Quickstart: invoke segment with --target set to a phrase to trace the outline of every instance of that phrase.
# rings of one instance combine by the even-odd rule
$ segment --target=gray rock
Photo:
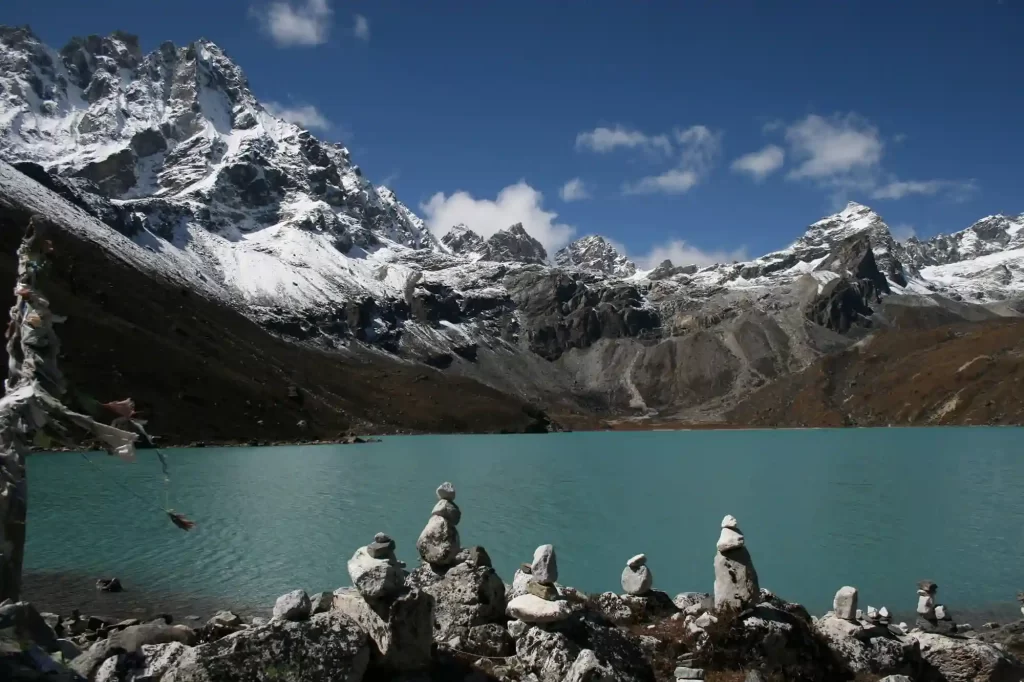
[[[699,668],[681,667],[676,668],[674,672],[675,679],[686,680],[704,680],[704,670]]]
[[[440,499],[433,508],[431,514],[437,516],[441,516],[453,524],[457,525],[461,519],[461,511],[455,503],[445,499]]]
[[[715,571],[714,600],[715,610],[726,608],[742,609],[753,604],[760,596],[758,577],[747,548],[743,547],[726,553],[718,552],[715,557],[714,566]]]
[[[514,642],[508,630],[495,622],[471,627],[463,641],[463,651],[477,656],[494,657],[505,657],[514,652]]]
[[[428,563],[440,566],[453,564],[460,550],[459,541],[459,535],[456,527],[445,518],[432,515],[416,542],[416,547],[422,559]]]
[[[905,675],[890,675],[880,679],[879,682],[914,682],[911,678]]]
[[[273,611],[273,618],[291,621],[300,621],[309,618],[311,610],[311,603],[309,598],[305,591],[301,590],[295,590],[277,598]]]
[[[517,619],[513,619],[508,621],[507,630],[513,639],[517,639],[523,635],[532,626],[522,621]]]
[[[829,615],[815,621],[814,629],[825,638],[830,648],[851,671],[857,674],[884,675],[919,669],[921,664],[921,657],[919,648],[915,641],[895,635],[886,627],[874,627],[864,628],[858,624],[834,615]]]
[[[746,675],[744,682],[767,682],[767,680],[761,672],[756,670],[752,670]]]
[[[132,654],[141,652],[143,645],[167,644],[174,642],[190,645],[195,642],[196,636],[193,630],[183,625],[173,625],[152,623],[128,627],[124,630],[111,635],[105,640],[98,641],[73,661],[71,666],[74,671],[88,679],[92,679],[103,662],[109,658],[121,654]]]
[[[333,610],[348,617],[367,632],[373,644],[372,660],[376,666],[395,671],[413,671],[429,666],[433,641],[434,609],[434,598],[429,594],[414,588],[407,590],[393,599],[368,601],[355,589],[344,589],[334,592]]]
[[[372,557],[376,559],[394,559],[394,542],[379,542],[375,541],[366,546],[367,553]]]
[[[20,601],[0,606],[0,631],[8,630],[13,632],[14,638],[22,642],[31,642],[48,652],[57,652],[57,637],[54,631],[30,602]]]
[[[257,627],[265,625],[270,622],[267,618],[257,616],[252,618],[250,624],[252,626]]]
[[[59,651],[65,662],[69,662],[78,657],[81,653],[81,651],[74,643],[67,639],[57,639],[57,651]]]
[[[378,598],[398,593],[404,586],[405,573],[395,562],[388,559],[380,559],[372,557],[366,547],[360,547],[353,555],[347,564],[347,569],[353,585],[367,598]]]
[[[531,573],[535,581],[543,583],[555,583],[558,579],[557,561],[554,547],[550,544],[546,544],[538,547],[535,551],[531,568]]]
[[[244,630],[219,640],[187,650],[164,675],[159,682],[245,682],[277,680],[291,680],[305,682],[360,682],[370,659],[370,647],[366,633],[344,615],[337,613],[324,613],[301,622],[274,620],[265,625]]]
[[[638,554],[631,558],[627,562],[627,566],[633,569],[637,569],[641,566],[645,566],[647,562],[647,558],[645,554]]]
[[[936,670],[942,680],[949,682],[999,682],[1024,679],[1024,669],[1021,662],[992,645],[975,639],[949,637],[941,634],[920,632],[912,632],[909,636],[919,642],[922,655],[926,663]]]
[[[449,482],[442,482],[435,491],[439,500],[455,501],[456,492],[453,484]]]
[[[739,528],[737,519],[731,515],[726,515],[723,519],[721,523],[721,528],[727,528],[735,530]]]
[[[590,649],[583,649],[579,653],[564,677],[563,682],[609,682],[615,679],[614,671],[607,665],[601,662],[594,651]]]
[[[324,613],[328,611],[332,608],[334,596],[332,592],[319,592],[310,597],[311,609],[312,614]]]
[[[851,586],[845,586],[839,589],[834,598],[833,605],[836,617],[847,620],[852,620],[857,617],[858,609],[858,592],[856,588]]]
[[[489,623],[504,622],[506,603],[504,583],[492,568],[461,563],[449,569],[442,579],[422,588],[435,598],[435,641],[444,642],[455,636],[463,635],[472,627]]]
[[[635,613],[631,607],[631,605],[626,603],[620,596],[612,592],[606,592],[596,596],[590,603],[591,608],[609,621],[618,625],[622,625],[637,622],[639,614]]]
[[[514,574],[513,581],[510,587],[506,592],[506,598],[510,600],[516,597],[527,593],[527,586],[532,580],[531,574],[520,569]]]
[[[705,629],[714,623],[718,623],[718,618],[714,616],[709,612],[705,612],[694,620],[694,624],[703,629]]]
[[[563,600],[549,601],[531,594],[524,594],[508,602],[506,610],[507,615],[511,618],[516,618],[527,623],[552,623],[567,619],[571,615],[571,610],[567,602]]]
[[[472,546],[474,547],[465,548],[460,551],[456,558],[456,563],[469,563],[475,566],[482,566],[491,567],[492,563],[490,558],[484,547],[480,546]]]
[[[390,544],[394,549],[394,541],[388,534],[381,532],[377,532],[374,537],[374,542]]]
[[[645,565],[641,565],[635,569],[627,565],[621,576],[621,586],[625,593],[638,596],[646,595],[651,589],[653,582],[653,577],[649,568]]]
[[[107,659],[96,672],[95,682],[146,682],[150,680],[158,680],[177,663],[182,656],[191,648],[178,642],[172,642],[167,644],[143,645],[138,652],[113,656]]]
[[[878,622],[879,618],[878,610],[874,607],[869,605],[867,608],[866,619],[871,622]]]
[[[718,552],[726,552],[739,549],[744,547],[745,541],[744,536],[739,532],[732,528],[725,527],[721,529],[720,537],[716,546]]]
[[[562,682],[578,656],[581,648],[568,639],[564,633],[546,631],[535,627],[530,629],[516,641],[516,656],[525,668],[537,676],[539,682]]]
[[[706,593],[694,592],[684,592],[676,595],[673,599],[674,604],[681,612],[692,606],[698,605],[702,607],[706,610],[713,608],[714,604],[714,600],[712,596]]]
[[[242,618],[230,611],[223,610],[218,612],[208,620],[208,624],[213,624],[222,625],[230,627],[236,627],[242,625]]]

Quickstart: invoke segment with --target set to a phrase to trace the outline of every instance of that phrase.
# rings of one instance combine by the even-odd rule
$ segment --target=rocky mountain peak
[[[501,230],[492,235],[487,240],[482,259],[491,261],[504,262],[518,262],[544,264],[547,260],[547,253],[539,241],[530,236],[521,223],[517,223],[506,229]]]
[[[919,268],[936,265],[946,265],[1024,247],[1024,216],[1012,217],[1001,214],[984,217],[964,230],[947,235],[942,234],[923,240],[912,238],[905,245],[913,263]]]
[[[554,260],[556,264],[565,267],[573,267],[614,277],[627,277],[633,275],[636,271],[636,265],[622,254],[609,242],[603,237],[596,235],[590,235],[577,240],[559,250],[555,255]]]
[[[450,229],[441,239],[441,243],[447,247],[453,254],[468,255],[478,255],[485,249],[485,243],[483,238],[463,224],[458,224]]]

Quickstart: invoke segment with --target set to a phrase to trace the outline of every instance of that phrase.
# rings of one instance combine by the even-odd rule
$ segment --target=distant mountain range
[[[702,266],[665,261],[652,270],[641,270],[602,236],[586,236],[551,255],[518,224],[484,239],[469,226],[455,225],[441,240],[389,189],[372,185],[343,146],[323,141],[272,114],[254,97],[241,69],[214,43],[203,39],[178,48],[169,42],[144,55],[136,38],[125,33],[74,39],[58,51],[45,45],[27,28],[0,27],[0,158],[56,194],[44,200],[8,170],[1,175],[9,204],[61,213],[66,224],[78,224],[113,257],[244,315],[273,335],[335,351],[385,353],[472,379],[511,396],[571,415],[656,415],[715,421],[753,390],[851,345],[869,331],[893,327],[894,312],[943,310],[942,322],[1018,317],[1024,300],[1024,216],[991,215],[952,235],[896,241],[880,216],[858,203],[810,225],[791,246],[749,261]]]

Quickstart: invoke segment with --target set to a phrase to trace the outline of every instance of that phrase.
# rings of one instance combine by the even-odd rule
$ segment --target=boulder
[[[416,542],[416,548],[423,560],[431,564],[442,566],[453,564],[460,550],[459,541],[459,536],[456,526],[443,517],[432,515]]]
[[[169,644],[175,642],[191,646],[195,641],[196,635],[192,629],[182,625],[168,625],[164,623],[150,623],[129,627],[93,644],[89,649],[73,661],[71,667],[79,674],[91,680],[98,669],[108,658],[121,654],[134,654],[140,652],[145,645]]]
[[[347,567],[350,578],[354,587],[367,598],[377,598],[398,593],[404,585],[405,573],[397,563],[388,559],[379,559],[372,556],[367,547],[360,547],[348,562]]]
[[[719,552],[715,555],[714,568],[715,573],[714,594],[714,603],[716,611],[726,608],[742,609],[753,604],[759,595],[760,591],[757,574],[748,551],[745,546],[725,553]]]
[[[43,617],[30,602],[22,601],[11,603],[7,603],[0,607],[0,631],[10,631],[18,642],[33,643],[46,652],[55,652],[58,648],[56,634]]]
[[[348,617],[367,632],[373,644],[373,663],[391,671],[411,671],[425,668],[430,664],[434,625],[434,598],[429,594],[414,588],[407,590],[393,599],[379,599],[368,601],[356,590],[343,588],[334,593],[333,610]]]
[[[309,598],[305,591],[301,590],[295,590],[281,596],[276,600],[273,610],[273,618],[294,621],[299,621],[307,619],[310,615],[311,609],[311,603]]]
[[[505,657],[514,652],[514,642],[508,630],[495,622],[471,627],[463,640],[463,651],[477,656],[494,657]]]
[[[236,627],[242,625],[242,621],[241,617],[231,611],[223,610],[218,612],[208,620],[208,624],[217,624],[232,627]]]
[[[473,546],[473,547],[461,549],[456,558],[456,563],[468,563],[475,566],[481,566],[492,567],[492,562],[485,548],[481,546]]]
[[[516,655],[520,663],[537,677],[540,682],[562,682],[580,653],[580,647],[572,642],[566,635],[559,632],[550,632],[535,627],[530,629],[516,641]]]
[[[462,563],[453,567],[439,580],[422,589],[433,596],[435,601],[435,641],[446,642],[456,636],[465,635],[468,628],[489,623],[504,622],[506,606],[505,586],[493,568]]]
[[[888,628],[882,627],[863,628],[858,624],[834,615],[828,615],[814,622],[814,629],[826,639],[830,648],[843,662],[852,673],[881,675],[894,674],[907,674],[916,675],[921,669],[922,662],[920,648],[916,641],[893,634]]]
[[[531,568],[531,574],[535,581],[543,583],[553,583],[557,582],[558,576],[557,561],[554,547],[550,544],[546,544],[538,547],[535,551]]]
[[[672,599],[667,593],[657,590],[651,590],[643,595],[634,595],[626,594],[621,596],[622,602],[634,613],[636,621],[643,622],[669,617],[677,613],[677,608]]]
[[[105,660],[95,674],[95,682],[146,682],[150,680],[158,680],[180,660],[191,648],[177,641],[165,644],[143,645],[138,652],[115,655]]]
[[[311,614],[315,614],[327,612],[332,608],[334,596],[332,592],[319,592],[310,597],[311,609]]]
[[[217,641],[187,650],[162,677],[160,682],[244,682],[278,680],[291,680],[305,682],[360,682],[371,658],[367,634],[343,614],[326,612],[300,622],[273,620],[265,625],[244,630]]]
[[[694,592],[678,593],[672,600],[677,609],[684,611],[693,606],[699,606],[705,610],[708,610],[714,607],[714,600],[712,596],[706,593]]]
[[[514,575],[512,584],[506,592],[506,597],[510,600],[527,593],[527,586],[532,580],[532,575],[519,568]]]
[[[638,622],[638,614],[618,595],[609,591],[597,595],[589,601],[588,607],[605,619],[617,625],[623,625]]]
[[[885,677],[880,679],[879,682],[914,682],[913,679],[905,675],[889,675]]]
[[[102,578],[96,581],[96,589],[104,592],[119,593],[123,591],[123,587],[118,577],[106,579]]]
[[[833,603],[834,611],[837,618],[848,620],[853,620],[856,616],[857,610],[858,592],[856,588],[848,586],[844,586],[836,593]]]
[[[589,649],[581,650],[565,675],[563,682],[600,682],[614,679],[614,671],[607,665],[601,662],[594,651]]]
[[[622,574],[620,582],[623,589],[627,594],[641,596],[647,594],[651,589],[653,582],[653,577],[649,569],[646,565],[640,565],[635,568],[627,565]]]
[[[517,639],[523,635],[531,626],[523,621],[516,619],[511,619],[507,625],[507,630],[513,639]]]
[[[527,623],[551,623],[564,620],[569,617],[571,610],[567,602],[563,600],[549,601],[531,594],[524,594],[508,602],[506,613],[510,618],[516,618]]]
[[[945,682],[1016,682],[1024,678],[1024,669],[1021,662],[991,644],[974,639],[951,637],[936,633],[912,632],[909,636],[920,644],[921,654],[927,666],[937,672]]]

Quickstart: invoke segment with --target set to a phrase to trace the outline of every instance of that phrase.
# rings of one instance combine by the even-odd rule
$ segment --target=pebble
[[[723,519],[721,523],[721,528],[728,528],[738,530],[738,521],[734,516],[730,515],[726,515]]]
[[[558,599],[558,591],[553,584],[540,583],[532,580],[526,583],[527,593],[532,594],[548,601],[553,601]]]
[[[627,565],[622,574],[620,580],[622,588],[626,594],[637,596],[643,596],[649,593],[653,584],[653,576],[649,568],[645,565],[641,565],[635,569]]]
[[[439,500],[455,501],[456,493],[454,486],[451,482],[442,482],[435,491]]]

